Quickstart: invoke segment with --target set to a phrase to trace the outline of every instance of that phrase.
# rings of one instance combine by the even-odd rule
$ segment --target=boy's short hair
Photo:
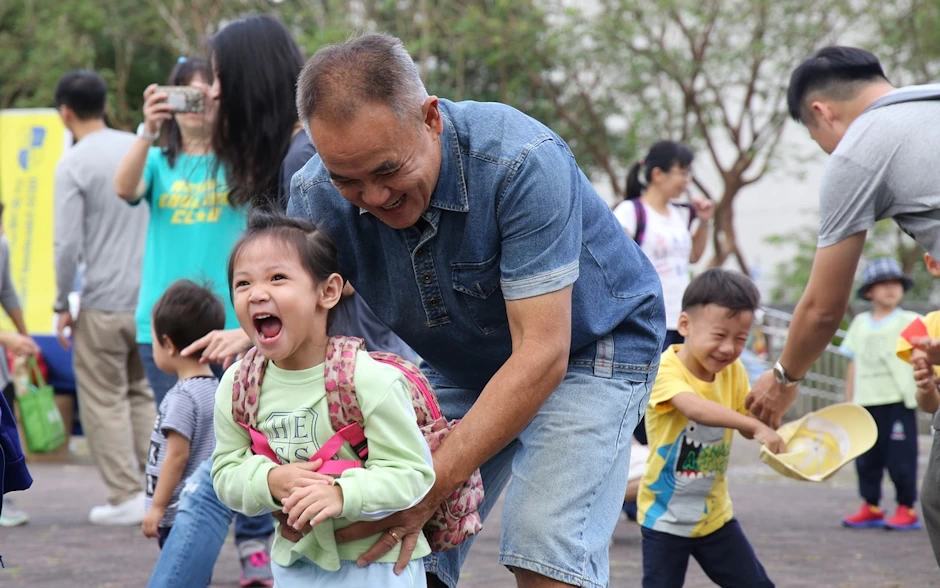
[[[165,335],[179,351],[212,331],[224,329],[226,317],[225,307],[220,298],[208,287],[184,279],[176,281],[167,289],[154,306],[152,312],[152,324],[157,340],[153,344],[161,344]],[[201,358],[201,350],[191,357]]]
[[[76,70],[63,75],[58,82],[54,94],[54,98],[56,109],[63,105],[69,107],[80,120],[86,120],[102,118],[104,114],[107,94],[107,85],[101,76],[94,72],[86,70]]]
[[[732,317],[744,311],[756,311],[760,304],[760,293],[753,281],[742,273],[716,268],[712,268],[694,278],[686,289],[682,301],[682,310],[687,311],[693,308],[713,304],[728,309]]]

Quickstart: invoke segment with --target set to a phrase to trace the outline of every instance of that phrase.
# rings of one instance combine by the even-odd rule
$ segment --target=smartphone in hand
[[[175,113],[200,113],[204,112],[205,106],[205,95],[200,89],[189,86],[158,86],[155,91],[167,94],[167,102]]]

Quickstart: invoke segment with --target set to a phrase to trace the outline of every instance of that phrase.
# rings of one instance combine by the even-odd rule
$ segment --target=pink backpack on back
[[[364,466],[362,461],[332,459],[347,441],[363,462],[368,457],[368,446],[363,431],[363,418],[358,402],[353,378],[358,351],[364,348],[363,340],[351,337],[330,337],[325,364],[325,385],[331,425],[336,433],[309,460],[324,459],[319,473],[339,476],[344,470]],[[445,551],[453,548],[482,529],[482,520],[478,510],[484,495],[481,475],[478,469],[466,482],[445,500],[424,527],[424,532],[433,551]],[[259,394],[267,361],[254,347],[242,360],[234,381],[232,410],[235,421],[250,433],[252,451],[280,463],[263,434],[256,430]],[[392,353],[371,352],[370,356],[377,361],[397,368],[406,376],[418,425],[433,453],[458,421],[447,421],[442,414],[436,397],[428,381],[415,365]]]

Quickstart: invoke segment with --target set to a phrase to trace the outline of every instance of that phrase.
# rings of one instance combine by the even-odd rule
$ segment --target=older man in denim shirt
[[[344,273],[377,316],[419,353],[447,417],[464,419],[435,455],[436,485],[420,505],[376,523],[360,523],[336,533],[340,541],[388,531],[360,563],[374,560],[401,539],[406,560],[423,525],[443,499],[480,466],[486,494],[484,518],[507,485],[499,561],[514,570],[519,586],[606,586],[609,581],[608,548],[626,488],[631,435],[645,407],[657,367],[665,326],[660,284],[654,269],[627,236],[577,165],[565,141],[543,125],[506,105],[467,102],[455,103],[427,95],[414,64],[397,39],[383,35],[368,35],[319,50],[298,80],[298,111],[319,152],[293,179],[288,213],[318,221],[336,240]],[[430,585],[455,586],[471,541],[456,549],[429,557]]]

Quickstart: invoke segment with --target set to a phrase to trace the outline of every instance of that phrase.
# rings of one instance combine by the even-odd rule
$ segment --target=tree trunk
[[[709,263],[709,267],[722,267],[730,256],[735,258],[742,272],[748,275],[750,274],[748,265],[738,245],[734,228],[733,201],[740,189],[740,179],[724,177],[725,189],[720,201],[716,206],[714,217],[715,221],[712,238],[714,249],[714,255]]]

